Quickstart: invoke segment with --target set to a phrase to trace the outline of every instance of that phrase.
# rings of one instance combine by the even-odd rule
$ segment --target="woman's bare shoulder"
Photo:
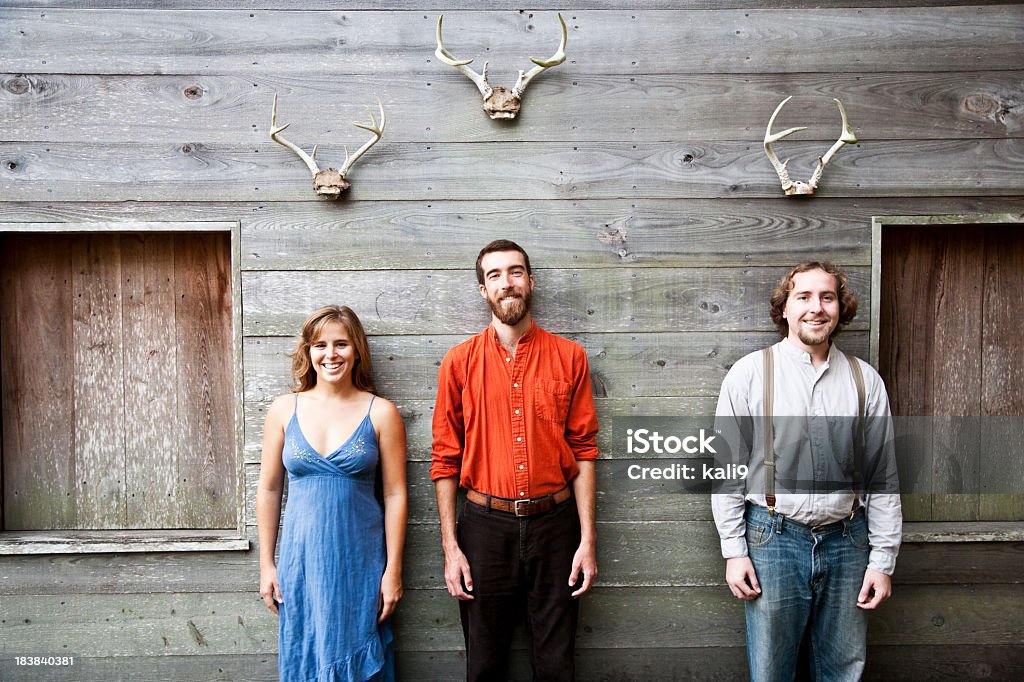
[[[401,417],[398,408],[389,400],[380,396],[375,396],[370,411],[371,420],[377,423],[382,424],[386,422],[392,423],[396,421],[401,422]]]
[[[267,411],[267,420],[283,421],[286,417],[290,416],[296,401],[297,394],[293,393],[287,393],[275,397]]]

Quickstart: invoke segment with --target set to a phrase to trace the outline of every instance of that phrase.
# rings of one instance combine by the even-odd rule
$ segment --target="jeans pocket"
[[[866,523],[861,522],[859,523],[853,523],[848,526],[845,534],[852,545],[856,548],[862,550],[868,550],[870,547],[868,531]]]
[[[746,524],[746,540],[748,547],[762,547],[768,544],[773,539],[773,534],[770,527],[748,523]]]

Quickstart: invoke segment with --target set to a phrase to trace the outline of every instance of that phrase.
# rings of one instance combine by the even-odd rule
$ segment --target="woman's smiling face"
[[[325,324],[320,334],[310,345],[309,352],[311,363],[317,376],[317,381],[334,382],[351,381],[352,370],[358,358],[357,354],[344,326],[339,321],[330,321]]]

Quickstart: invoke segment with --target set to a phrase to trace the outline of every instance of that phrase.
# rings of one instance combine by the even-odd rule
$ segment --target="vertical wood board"
[[[229,397],[234,395],[233,374],[233,336],[231,322],[231,281],[229,237],[220,233],[177,236],[175,243],[176,298],[175,311],[176,328],[178,431],[178,467],[179,509],[184,527],[230,528],[236,525],[235,487],[224,482],[232,483],[237,479],[234,456],[234,403]]]
[[[121,235],[124,337],[128,342],[125,355],[125,474],[128,493],[127,528],[180,527],[177,476],[178,443],[171,426],[177,422],[177,394],[169,388],[174,386],[178,372],[175,349],[174,284],[174,237],[170,235]]]
[[[77,497],[64,492],[75,489],[75,407],[73,374],[69,371],[74,353],[72,327],[71,242],[63,239],[47,245],[15,235],[6,235],[0,241],[3,289],[0,293],[0,351],[2,355],[3,463],[3,527],[9,529],[59,528],[72,526],[76,523]],[[55,458],[51,453],[64,453]]]
[[[72,266],[74,354],[72,364],[75,389],[75,448],[73,454],[75,466],[74,493],[77,499],[76,527],[101,529],[125,527],[126,515],[124,420],[124,344],[126,340],[122,330],[121,309],[121,264],[120,241],[117,235],[90,235],[73,241],[72,248]],[[60,457],[59,453],[48,453],[52,457]]]

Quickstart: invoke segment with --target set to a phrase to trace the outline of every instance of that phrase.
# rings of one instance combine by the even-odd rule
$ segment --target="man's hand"
[[[456,546],[454,548],[445,551],[445,580],[450,595],[460,600],[471,600],[475,597],[466,591],[472,591],[473,585],[469,563],[461,549]]]
[[[731,592],[736,598],[749,601],[755,599],[760,595],[761,591],[752,562],[747,556],[727,559],[726,567],[726,580]]]
[[[857,606],[866,610],[874,609],[891,596],[892,592],[891,580],[890,576],[870,568],[865,571],[863,583],[858,598]]]
[[[575,598],[581,596],[590,590],[598,573],[595,544],[583,541],[580,545],[574,556],[568,583],[570,587],[575,585],[579,579],[581,571],[583,581],[581,586],[570,595]]]

